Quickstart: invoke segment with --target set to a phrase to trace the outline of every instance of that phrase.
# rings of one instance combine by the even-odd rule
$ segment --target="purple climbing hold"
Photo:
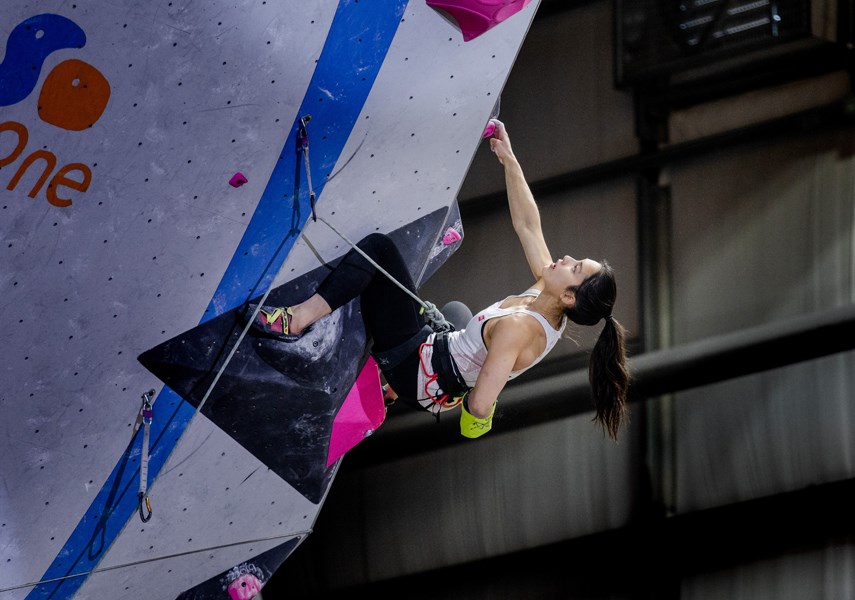
[[[456,21],[462,32],[464,41],[469,41],[479,36],[524,8],[529,4],[532,0],[426,0],[427,5],[447,12]]]
[[[230,179],[229,183],[231,186],[236,188],[242,186],[248,182],[247,178],[242,174],[242,173],[238,172]]]

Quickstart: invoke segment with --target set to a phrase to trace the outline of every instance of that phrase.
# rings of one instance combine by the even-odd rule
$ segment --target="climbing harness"
[[[442,390],[451,397],[459,397],[468,392],[470,388],[460,372],[451,354],[448,341],[448,334],[445,332],[438,332],[434,338],[433,351],[431,361],[432,367],[434,372],[437,376],[437,382]]]
[[[462,400],[462,395],[452,395],[444,390],[440,382],[440,375],[436,368],[436,360],[432,357],[437,354],[437,344],[425,342],[418,347],[419,366],[425,378],[423,390],[424,397],[432,402],[433,407],[420,403],[419,404],[434,415],[439,423],[441,411],[452,409],[459,405]],[[432,347],[432,356],[429,367],[424,356],[426,347]],[[453,359],[450,355],[446,358],[453,364]],[[434,341],[443,335],[437,334]],[[453,366],[454,372],[458,372],[456,366]]]
[[[138,509],[139,515],[143,523],[147,522],[151,519],[152,513],[151,505],[147,492],[148,469],[150,434],[150,429],[153,419],[153,399],[156,391],[152,389],[142,395],[142,406],[140,412],[141,423],[143,428],[143,438],[141,451],[140,468],[140,483],[138,495]],[[145,505],[146,515],[143,505]]]
[[[297,138],[300,149],[303,155],[309,192],[310,203],[313,221],[317,221],[317,217],[315,211],[315,194],[313,188],[311,176],[311,171],[309,155],[309,139],[307,126],[311,119],[311,115],[307,114],[299,119],[299,126]]]

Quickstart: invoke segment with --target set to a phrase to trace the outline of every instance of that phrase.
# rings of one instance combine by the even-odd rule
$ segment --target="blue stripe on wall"
[[[341,0],[298,116],[310,114],[309,133],[312,180],[319,201],[326,176],[336,163],[368,96],[400,22],[408,0],[365,2]],[[291,249],[310,215],[308,188],[303,168],[294,168],[301,157],[297,152],[296,121],[252,219],[203,317],[202,322],[237,307],[269,286]],[[95,568],[130,518],[136,518],[141,432],[135,438],[121,457],[110,476],[68,540],[42,578],[48,580],[88,572]],[[150,480],[155,478],[195,414],[195,409],[167,387],[156,399],[149,467]],[[71,598],[85,582],[85,575],[36,586],[26,600]]]

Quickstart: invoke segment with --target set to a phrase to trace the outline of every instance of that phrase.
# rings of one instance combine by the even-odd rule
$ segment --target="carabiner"
[[[138,507],[139,515],[143,523],[147,523],[151,518],[152,514],[152,510],[149,498],[147,495],[142,492],[138,492],[138,501],[139,499]],[[149,514],[144,514],[143,508],[143,504],[145,504],[145,507]]]

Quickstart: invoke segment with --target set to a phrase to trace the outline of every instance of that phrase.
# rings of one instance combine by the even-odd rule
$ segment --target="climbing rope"
[[[384,274],[387,278],[417,302],[422,308],[422,312],[428,320],[432,329],[437,333],[452,331],[454,328],[445,318],[438,308],[430,302],[424,301],[396,279],[378,264],[374,260],[330,223],[322,217],[317,218],[329,227],[379,271]]]

